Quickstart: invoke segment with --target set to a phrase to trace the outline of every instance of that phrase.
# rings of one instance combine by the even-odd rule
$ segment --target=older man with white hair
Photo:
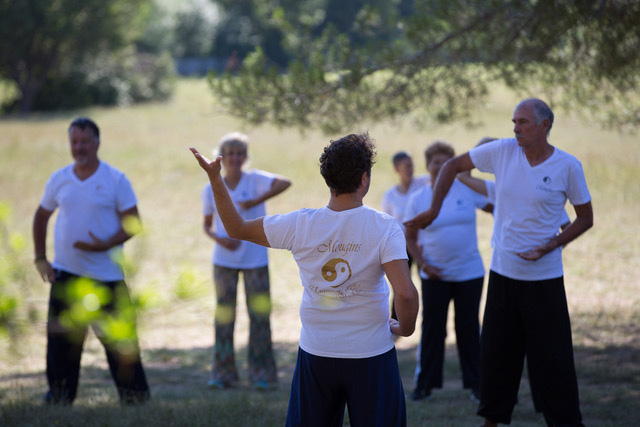
[[[407,222],[408,226],[426,227],[438,216],[443,200],[457,174],[475,168],[496,176],[496,202],[492,261],[481,340],[480,381],[480,405],[477,414],[485,418],[484,426],[494,426],[498,423],[510,423],[526,355],[531,386],[548,425],[582,425],[572,343],[571,330],[563,279],[562,248],[593,226],[591,199],[581,164],[575,157],[549,144],[548,137],[554,117],[548,105],[539,99],[531,98],[518,103],[513,114],[515,138],[505,138],[475,148],[448,161],[439,174],[430,208]],[[567,199],[575,207],[576,219],[558,235],[558,225]]]

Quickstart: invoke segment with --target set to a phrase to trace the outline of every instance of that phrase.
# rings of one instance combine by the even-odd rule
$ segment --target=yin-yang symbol
[[[330,286],[333,288],[337,288],[347,281],[351,276],[351,270],[349,265],[347,261],[338,257],[327,262],[322,268],[322,276],[326,281],[336,283]]]

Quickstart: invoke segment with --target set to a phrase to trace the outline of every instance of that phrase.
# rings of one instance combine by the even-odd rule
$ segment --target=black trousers
[[[299,349],[291,386],[287,415],[285,427],[342,427],[346,404],[348,410],[350,425],[354,427],[405,427],[407,423],[405,396],[398,364],[396,349],[393,348],[385,353],[367,358],[337,358],[316,356]]]
[[[416,388],[428,391],[434,388],[441,388],[443,383],[443,370],[448,309],[451,299],[454,303],[456,340],[463,382],[463,387],[477,391],[479,384],[479,351],[480,341],[479,318],[479,309],[484,277],[461,282],[449,282],[436,280],[422,279],[422,292],[423,312],[422,331],[419,360],[420,368],[417,378]]]
[[[517,396],[524,363],[526,357],[532,391],[548,425],[559,426],[580,426],[582,419],[579,407],[579,396],[574,362],[570,322],[564,286],[563,277],[539,281],[522,281],[511,279],[491,271],[489,281],[481,341],[480,393],[481,401],[477,414],[492,421],[509,424]]]
[[[58,404],[72,404],[76,396],[79,378],[81,357],[83,346],[89,326],[91,326],[104,347],[111,375],[116,385],[121,402],[127,404],[141,403],[149,399],[150,393],[141,361],[135,328],[135,316],[127,287],[124,281],[100,282],[80,277],[64,271],[56,270],[56,281],[51,285],[47,331],[47,352],[46,369],[49,388],[48,402]]]

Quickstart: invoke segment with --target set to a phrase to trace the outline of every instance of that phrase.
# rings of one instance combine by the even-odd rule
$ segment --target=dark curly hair
[[[374,143],[367,132],[360,134],[351,134],[343,137],[337,140],[332,140],[329,145],[325,147],[320,159],[320,172],[329,188],[337,195],[352,193],[356,191],[360,184],[362,175],[366,172],[370,175],[376,153]]]

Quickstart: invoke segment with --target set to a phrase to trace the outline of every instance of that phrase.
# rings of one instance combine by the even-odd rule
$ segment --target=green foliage
[[[180,270],[174,288],[175,295],[178,299],[183,301],[194,300],[202,297],[208,293],[208,282],[191,267],[183,266]]]
[[[137,44],[142,51],[158,54],[169,51],[174,58],[179,58],[193,56],[206,56],[210,54],[220,18],[220,9],[216,3],[210,0],[191,0],[177,2],[173,0],[153,0],[151,10],[147,18],[146,29]]]
[[[35,96],[52,74],[59,80],[71,74],[69,70],[80,68],[77,64],[89,64],[91,58],[117,51],[121,48],[128,45],[141,34],[145,17],[149,10],[149,0],[40,0],[18,1],[2,0],[0,7],[0,76],[15,81],[21,94],[19,108],[22,113],[31,109]]]
[[[173,91],[175,80],[172,61],[168,54],[160,56],[149,54],[137,54],[130,48],[117,53],[103,54],[90,58],[84,63],[65,66],[49,74],[38,92],[33,96],[31,110],[53,110],[70,109],[95,105],[128,105],[138,102],[167,99]],[[4,107],[8,110],[15,109],[15,103]]]
[[[486,99],[489,86],[500,81],[522,95],[544,97],[554,106],[581,113],[605,125],[620,128],[632,128],[640,125],[640,100],[637,95],[640,83],[637,70],[640,66],[640,2],[633,0],[605,2],[594,0],[581,1],[525,0],[416,0],[410,9],[406,2],[391,1],[361,2],[341,1],[347,11],[330,26],[327,19],[311,24],[290,14],[273,21],[287,32],[287,53],[293,60],[284,74],[269,69],[270,63],[262,60],[264,70],[246,62],[239,77],[227,75],[212,79],[211,87],[229,113],[255,124],[266,122],[303,128],[316,125],[329,132],[347,129],[360,122],[413,117],[418,123],[463,121],[472,122],[476,111]],[[337,9],[330,0],[324,13],[329,17]],[[255,55],[264,55],[256,48]]]
[[[35,321],[37,316],[29,296],[28,287],[24,286],[27,279],[27,266],[31,264],[25,259],[26,237],[19,233],[10,231],[12,208],[8,202],[0,200],[0,337],[7,337],[12,342],[23,332],[25,325]]]

